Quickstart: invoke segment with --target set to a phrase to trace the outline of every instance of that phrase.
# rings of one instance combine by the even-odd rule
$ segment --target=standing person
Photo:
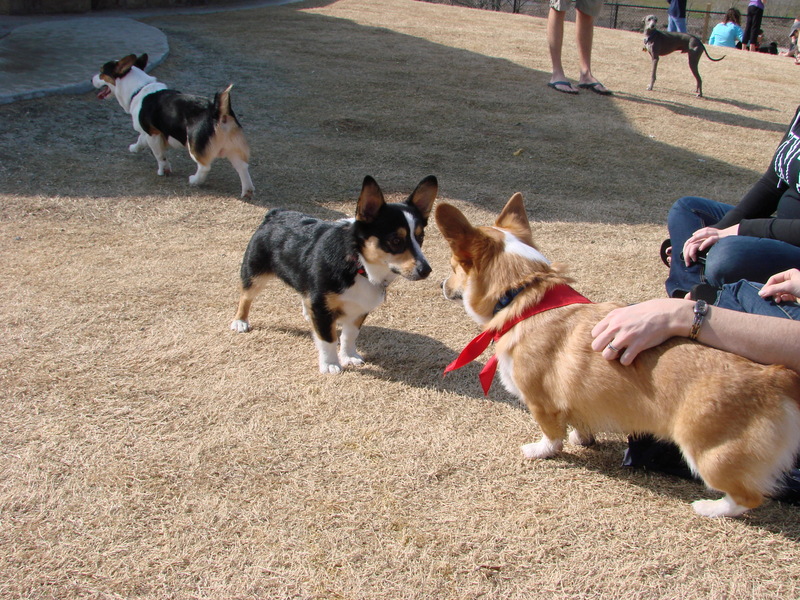
[[[612,92],[596,79],[591,72],[591,61],[594,21],[602,8],[603,0],[575,0],[576,6],[576,32],[580,73],[577,88],[566,78],[562,63],[562,52],[565,16],[571,0],[550,0],[550,7],[547,26],[547,37],[552,66],[552,75],[547,85],[557,91],[568,94],[579,94],[579,88],[589,90],[601,95],[612,95]]]
[[[678,32],[687,33],[686,12],[686,0],[666,0],[669,2],[668,17],[668,32]]]
[[[715,26],[712,31],[708,44],[711,45],[735,48],[737,43],[742,41],[743,37],[743,32],[740,25],[741,15],[739,9],[731,8],[727,12],[723,21]]]
[[[742,48],[751,51],[758,51],[759,47],[758,33],[761,28],[761,24],[764,11],[764,4],[763,0],[750,0],[747,11],[746,18],[746,24],[742,40]]]

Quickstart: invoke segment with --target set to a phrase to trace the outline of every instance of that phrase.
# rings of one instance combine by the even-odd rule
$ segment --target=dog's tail
[[[236,119],[231,106],[230,94],[233,84],[229,84],[223,91],[215,93],[214,102],[213,101],[215,120],[224,124],[230,118]]]
[[[218,147],[214,149],[219,156],[237,157],[248,163],[250,151],[241,126],[231,106],[230,94],[233,84],[229,84],[224,90],[215,94],[213,105],[216,135],[215,142]]]
[[[703,44],[703,49],[705,53],[706,56],[712,61],[718,62],[725,58],[726,55],[723,55],[723,56],[719,58],[715,58],[711,57],[707,50],[707,48]]]

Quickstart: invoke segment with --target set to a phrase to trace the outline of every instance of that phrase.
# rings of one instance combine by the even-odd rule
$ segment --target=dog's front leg
[[[309,301],[309,306],[313,331],[313,338],[319,354],[319,371],[324,374],[336,374],[341,372],[342,368],[338,358],[336,333],[337,323],[324,298]]]
[[[563,448],[563,441],[566,435],[566,422],[563,414],[559,412],[549,412],[536,405],[532,406],[528,403],[529,407],[541,429],[543,434],[542,438],[538,442],[522,445],[521,450],[525,458],[534,459],[542,459],[551,457],[560,452]]]
[[[365,314],[352,322],[346,321],[342,323],[342,329],[340,339],[340,351],[339,356],[342,366],[360,366],[364,364],[363,357],[357,353],[355,343],[360,331],[361,326],[366,318]]]
[[[651,80],[647,90],[651,91],[654,89],[654,85],[656,80],[656,74],[659,58],[658,56],[653,54],[651,50],[652,59],[652,63]]]
[[[318,350],[319,358],[319,372],[325,374],[335,374],[340,373],[342,369],[338,359],[336,342],[328,342],[322,339],[314,332],[313,336],[315,344]]]
[[[135,153],[147,147],[147,135],[141,132],[137,140],[137,141],[129,146],[129,152]]]

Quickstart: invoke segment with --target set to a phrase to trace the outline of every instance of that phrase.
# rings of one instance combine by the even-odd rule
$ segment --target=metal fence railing
[[[665,29],[667,21],[667,7],[658,10],[651,7],[613,2],[607,0],[604,4],[602,12],[597,21],[597,25],[610,28],[634,31],[642,31],[644,18],[650,14],[656,14]],[[546,17],[549,10],[549,0],[427,0],[439,3],[506,12],[510,12],[542,17]],[[687,31],[699,37],[705,42],[708,38],[713,27],[723,19],[725,12],[711,11],[709,6],[708,10],[687,10]],[[775,41],[782,50],[789,46],[788,35],[793,21],[792,17],[777,17],[765,15],[762,20],[762,29],[764,33],[764,45]],[[574,12],[570,11],[567,18],[572,20]],[[742,28],[745,20],[743,14]]]

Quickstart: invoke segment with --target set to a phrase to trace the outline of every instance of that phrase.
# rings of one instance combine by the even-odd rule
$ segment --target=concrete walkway
[[[129,18],[79,18],[69,20],[49,21],[17,27],[0,40],[0,104],[57,93],[84,93],[93,89],[91,78],[105,62],[132,53],[140,54],[146,52],[149,56],[149,68],[155,67],[165,59],[169,51],[167,37],[160,30]]]
[[[160,64],[168,55],[169,47],[166,35],[158,29],[135,19],[164,14],[194,14],[254,8],[270,5],[286,4],[298,0],[262,0],[229,6],[119,11],[105,11],[85,16],[53,16],[3,17],[0,29],[0,104],[52,94],[85,93],[93,89],[91,78],[105,62],[133,53],[148,53],[148,71]]]

